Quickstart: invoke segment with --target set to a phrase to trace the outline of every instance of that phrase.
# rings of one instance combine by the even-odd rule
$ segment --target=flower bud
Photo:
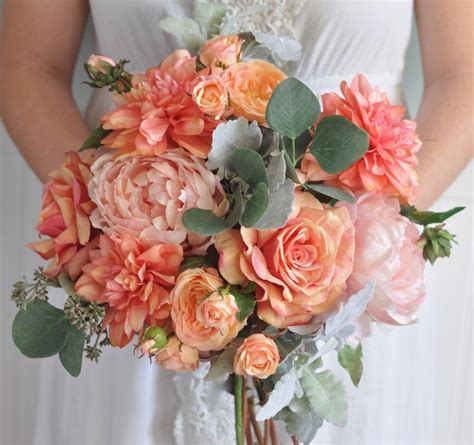
[[[455,235],[444,229],[444,224],[433,227],[425,227],[421,237],[418,242],[418,246],[423,249],[423,257],[433,265],[437,258],[449,257],[451,252],[452,243],[457,243],[455,240]]]
[[[90,70],[90,73],[96,73],[96,72],[107,75],[111,75],[112,70],[116,65],[115,61],[105,56],[99,55],[94,54],[89,57],[87,64]]]
[[[152,355],[154,354],[167,345],[167,336],[165,331],[161,327],[155,326],[151,326],[146,329],[142,337],[140,347],[144,355]]]

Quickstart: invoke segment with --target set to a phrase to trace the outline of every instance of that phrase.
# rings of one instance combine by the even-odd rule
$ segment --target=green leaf
[[[197,255],[193,255],[185,258],[181,264],[179,268],[179,272],[181,272],[188,269],[198,268],[202,266],[211,266],[212,264],[209,259],[205,256]]]
[[[234,191],[233,195],[234,201],[232,210],[225,219],[226,224],[227,228],[231,228],[238,223],[240,219],[242,214],[243,204],[243,200],[240,183]]]
[[[311,135],[309,130],[306,130],[300,135],[295,139],[295,161],[302,157],[308,148],[311,141]],[[291,159],[293,157],[292,146],[292,140],[284,135],[283,138],[283,142],[285,149]]]
[[[436,223],[441,223],[449,218],[465,209],[465,207],[455,207],[447,211],[443,212],[421,211],[417,210],[415,206],[401,206],[400,214],[404,216],[414,223],[422,225],[426,225]]]
[[[338,173],[348,168],[358,160],[363,157],[368,148],[369,140],[367,132],[353,124],[353,123],[341,116],[336,115],[323,118],[317,126],[314,139],[309,150],[317,160],[323,170],[329,173]]]
[[[20,310],[15,317],[12,326],[12,335],[14,343],[25,356],[32,358],[39,358],[52,356],[59,352],[65,345],[67,340],[69,330],[69,322],[65,317],[63,311],[53,306],[47,302],[35,300],[29,303],[24,310]]]
[[[233,367],[234,357],[238,348],[238,344],[231,344],[216,358],[211,359],[211,365],[209,370],[207,374],[203,379],[207,381],[212,381],[224,378],[225,377],[233,372]]]
[[[199,24],[194,20],[188,17],[184,17],[168,16],[159,21],[159,25],[162,30],[172,34],[191,51],[197,51],[204,45],[206,38],[202,33]]]
[[[67,274],[63,273],[61,273],[58,277],[58,279],[59,283],[69,296],[73,296],[74,298],[77,294],[75,292],[74,287],[74,283]]]
[[[258,222],[258,221],[264,214],[268,207],[269,203],[269,192],[267,186],[262,182],[257,185],[253,194],[250,199],[246,204],[245,209],[240,220],[242,225],[245,227],[251,227]]]
[[[254,293],[249,293],[243,290],[237,286],[231,286],[230,292],[234,297],[239,310],[236,318],[240,321],[244,321],[253,311],[255,307],[256,301]]]
[[[222,218],[215,215],[212,211],[202,209],[195,208],[187,210],[183,215],[182,220],[185,227],[189,230],[204,236],[211,236],[221,232],[228,228],[227,222]]]
[[[263,183],[268,187],[268,179],[264,162],[262,156],[253,150],[245,149],[237,149],[232,154],[230,158],[230,163],[235,170],[239,177],[241,179],[248,184],[251,188],[255,188],[259,183]]]
[[[85,334],[74,326],[70,324],[69,327],[69,332],[66,344],[63,349],[59,353],[59,357],[62,364],[67,371],[74,377],[78,377],[81,371],[85,340]]]
[[[342,383],[336,379],[336,376],[329,370],[316,373],[307,366],[302,366],[300,382],[305,394],[308,398],[311,408],[316,413],[331,423],[342,428],[346,423],[347,419],[347,407],[346,392]]]
[[[285,424],[287,433],[292,436],[295,436],[300,443],[307,444],[311,443],[315,437],[319,428],[323,425],[324,419],[316,413],[310,409],[305,410],[301,412],[293,412],[290,408],[285,408],[276,416],[277,420],[282,420]]]
[[[285,150],[284,155],[284,156],[286,164],[286,176],[296,183],[300,184],[299,180],[295,167],[294,167],[292,162],[286,151]]]
[[[86,140],[79,149],[78,152],[91,148],[97,148],[101,146],[102,145],[101,141],[113,130],[108,130],[104,129],[101,127],[94,129],[90,134]]]
[[[205,31],[208,38],[212,37],[218,34],[220,30],[220,26],[226,13],[226,8],[222,4],[214,3],[209,3],[205,3],[197,4],[194,13],[195,19],[198,23]]]
[[[338,360],[340,364],[349,374],[354,385],[358,387],[363,372],[362,353],[362,346],[360,342],[357,347],[353,348],[348,345],[346,345],[338,351]]]
[[[271,128],[282,135],[292,139],[296,138],[315,123],[320,113],[320,106],[316,97],[310,89],[302,82],[292,77],[282,81],[274,90],[267,107],[266,114],[266,120]]]
[[[320,184],[305,183],[305,188],[311,191],[322,194],[331,198],[341,201],[347,202],[354,205],[355,200],[353,196],[347,192],[341,189],[333,187]]]

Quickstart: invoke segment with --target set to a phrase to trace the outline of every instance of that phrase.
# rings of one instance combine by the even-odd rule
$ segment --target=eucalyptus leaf
[[[65,346],[69,331],[69,321],[66,319],[63,311],[44,301],[35,300],[27,304],[26,308],[19,311],[14,319],[12,327],[12,335],[14,343],[25,356],[32,358],[37,358],[48,357],[56,354]]]
[[[79,376],[82,368],[82,363],[85,341],[85,334],[74,326],[70,324],[67,340],[65,346],[59,353],[60,360],[65,369],[74,377]]]
[[[107,130],[100,127],[93,130],[88,137],[81,146],[78,151],[83,151],[87,149],[100,147],[102,145],[101,141],[113,130]]]
[[[285,373],[276,384],[267,401],[259,411],[256,417],[256,421],[263,421],[273,417],[284,408],[287,407],[295,395],[297,377],[295,368],[292,368],[286,375]]]
[[[347,202],[354,205],[355,200],[353,196],[349,193],[341,189],[321,184],[304,183],[306,189],[329,197],[337,200]]]
[[[304,155],[308,148],[312,140],[311,134],[309,130],[306,130],[300,135],[295,139],[295,151],[294,155],[295,165],[297,165],[297,161]],[[293,158],[293,153],[292,140],[284,135],[282,138],[285,149],[290,159]]]
[[[314,93],[303,83],[295,78],[291,77],[282,81],[274,90],[267,107],[266,114],[266,119],[270,127],[279,133],[292,139],[296,138],[315,123],[320,113],[320,105]]]
[[[220,26],[223,20],[226,13],[226,9],[224,5],[218,3],[200,2],[195,6],[194,17],[197,22],[205,32],[207,39],[219,34],[220,30]]]
[[[292,211],[295,198],[294,193],[295,186],[293,181],[290,179],[286,179],[284,183],[276,190],[271,193],[270,192],[268,205],[265,212],[263,214],[252,227],[262,230],[264,229],[277,228],[282,227],[287,221]]]
[[[265,165],[262,156],[255,151],[245,148],[233,150],[230,159],[230,164],[236,172],[239,178],[248,184],[252,188],[256,188],[258,184],[263,183],[268,187],[268,178],[266,172]]]
[[[209,381],[213,381],[217,380],[222,379],[233,372],[234,357],[236,353],[238,346],[237,344],[233,344],[226,347],[226,348],[216,359],[212,359],[210,368],[207,374],[204,378],[204,380]]]
[[[213,132],[211,149],[208,155],[207,167],[211,170],[219,169],[222,174],[222,170],[229,165],[231,156],[234,150],[241,148],[257,151],[262,143],[262,133],[256,121],[249,123],[244,117],[239,117],[238,119],[219,124]]]
[[[348,373],[354,385],[358,387],[363,372],[362,353],[362,346],[360,342],[356,348],[346,345],[338,351],[338,360],[340,364]]]
[[[316,159],[323,170],[333,174],[338,173],[348,168],[365,155],[369,145],[369,140],[368,133],[354,124],[344,117],[337,115],[324,117],[318,124],[315,132],[315,136],[310,148],[311,152]]]
[[[236,317],[240,322],[244,321],[247,317],[251,315],[256,305],[256,301],[255,294],[242,289],[237,286],[231,286],[230,293],[234,296],[236,304],[239,309]]]
[[[306,397],[307,397],[312,410],[329,422],[337,426],[342,427],[347,423],[347,402],[346,391],[343,384],[337,380],[332,371],[328,370],[320,372],[316,372],[305,366],[298,368],[301,375],[300,382],[303,388]]]
[[[228,228],[228,224],[226,220],[215,215],[212,211],[203,209],[194,208],[188,210],[183,214],[182,221],[185,227],[189,230],[204,236],[211,236],[221,232]]]
[[[260,182],[256,187],[251,197],[247,202],[240,221],[244,227],[254,227],[256,224],[265,213],[269,206],[269,192],[267,186],[264,182]]]
[[[203,46],[206,40],[206,36],[204,36],[198,23],[194,20],[188,17],[168,16],[159,21],[159,25],[162,30],[174,35],[177,39],[180,42],[192,51],[197,51]]]
[[[417,210],[415,206],[401,206],[400,214],[404,216],[414,223],[422,225],[426,225],[436,223],[441,223],[449,218],[465,209],[465,207],[455,207],[447,211],[443,212],[421,211]]]

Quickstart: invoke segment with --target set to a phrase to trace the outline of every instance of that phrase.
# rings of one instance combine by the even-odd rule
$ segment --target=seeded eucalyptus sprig
[[[48,286],[56,286],[55,282],[44,275],[42,266],[34,271],[33,280],[30,284],[25,276],[21,280],[14,283],[11,298],[19,309],[25,309],[26,305],[33,300],[48,301]]]

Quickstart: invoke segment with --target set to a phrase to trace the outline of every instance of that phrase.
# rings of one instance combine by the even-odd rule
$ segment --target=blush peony
[[[415,321],[417,310],[425,298],[425,289],[423,281],[424,261],[421,248],[417,246],[419,235],[417,227],[406,218],[399,214],[400,206],[397,199],[381,197],[371,194],[362,194],[353,208],[355,216],[356,238],[355,256],[353,272],[348,282],[348,291],[352,294],[364,287],[370,282],[376,282],[374,297],[368,305],[368,312],[373,319],[387,324],[408,324]]]
[[[170,371],[191,371],[196,370],[199,366],[199,357],[198,350],[195,348],[181,343],[176,336],[172,336],[168,341],[167,345],[156,353],[156,360],[157,364]]]
[[[89,243],[93,234],[89,217],[95,206],[89,197],[87,187],[91,177],[90,167],[94,159],[94,150],[88,150],[81,153],[72,152],[67,154],[66,162],[50,174],[50,179],[45,186],[43,195],[42,208],[36,230],[41,234],[50,238],[29,244],[30,248],[47,260],[53,260],[43,272],[48,276],[54,278],[62,272],[66,272],[74,281],[80,274],[82,265],[88,261],[88,251],[93,246]]]
[[[192,87],[198,75],[196,68],[196,58],[191,56],[186,50],[178,50],[164,59],[158,68],[149,69],[145,75],[133,76],[131,92],[113,97],[117,107],[102,117],[102,128],[113,131],[101,141],[109,147],[119,149],[119,154],[128,153],[146,155],[154,155],[162,153],[169,148],[181,147],[204,159],[211,147],[212,133],[219,121],[204,114],[192,98]]]
[[[109,327],[109,337],[113,345],[122,347],[131,341],[134,334],[140,332],[146,323],[153,326],[163,325],[168,321],[170,312],[169,289],[174,285],[177,272],[183,257],[183,252],[181,246],[174,244],[156,244],[150,247],[144,245],[138,240],[129,235],[124,234],[120,237],[116,235],[109,236],[101,234],[98,249],[90,251],[90,263],[83,267],[83,274],[75,284],[75,292],[89,300],[107,304],[105,322]]]
[[[241,282],[241,275],[234,272],[228,273],[236,263],[236,256],[242,273],[246,278],[257,283],[258,316],[270,325],[280,328],[307,323],[314,314],[322,313],[333,307],[343,294],[346,281],[352,271],[354,250],[354,227],[348,210],[344,208],[327,208],[309,193],[297,192],[295,207],[286,225],[280,229],[260,230],[244,228],[229,231],[226,235],[216,239],[216,249],[222,253],[219,265],[221,274],[230,282]],[[222,241],[228,249],[224,251]],[[229,240],[235,238],[234,243]]]
[[[414,201],[418,178],[415,169],[417,162],[416,154],[422,145],[415,131],[417,123],[403,118],[406,111],[404,107],[391,105],[386,95],[377,88],[371,87],[366,78],[359,74],[353,80],[350,86],[345,82],[341,83],[342,98],[335,93],[322,94],[323,110],[321,117],[332,115],[341,115],[369,133],[369,148],[364,157],[348,169],[336,175],[330,175],[322,171],[314,157],[310,154],[306,155],[302,163],[302,169],[308,176],[309,180],[330,180],[338,185],[347,187],[354,192],[361,191],[371,191],[390,196],[398,196],[409,203]]]
[[[212,174],[206,167],[203,160],[193,156],[183,150],[176,150],[153,157],[134,157],[115,159],[113,153],[103,154],[92,166],[93,177],[90,183],[89,192],[92,199],[98,206],[91,216],[93,225],[108,234],[119,234],[127,233],[148,242],[166,242],[180,244],[193,253],[204,253],[211,239],[187,231],[182,222],[182,215],[188,209],[196,207],[216,211],[224,196],[218,177]]]
[[[247,377],[254,377],[260,379],[265,379],[274,374],[279,363],[280,357],[277,346],[274,340],[262,334],[253,334],[246,338],[243,343],[238,349],[234,358],[234,372],[238,375],[243,375]]]
[[[267,105],[274,90],[279,83],[286,78],[286,75],[272,64],[262,60],[249,60],[251,61],[237,63],[233,65],[224,72],[223,79],[225,84],[229,92],[231,105],[234,110],[235,117],[244,117],[250,121],[255,120],[262,125],[266,124],[265,116]]]
[[[226,291],[217,291],[225,286],[216,269],[210,268],[187,269],[179,275],[171,295],[171,315],[176,335],[184,344],[195,347],[201,351],[220,350],[237,336],[244,323],[238,321],[236,317],[238,310],[234,297]]]

